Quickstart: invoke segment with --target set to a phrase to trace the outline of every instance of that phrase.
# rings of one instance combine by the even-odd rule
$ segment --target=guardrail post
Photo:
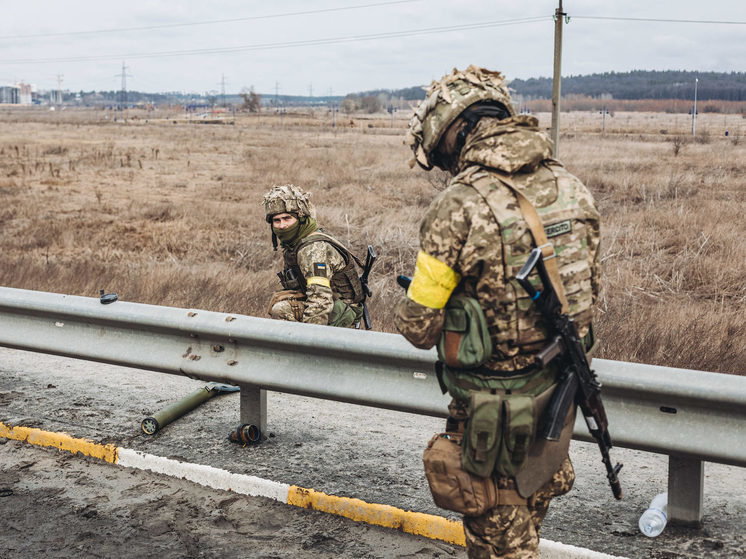
[[[239,384],[240,390],[240,420],[241,424],[252,424],[257,426],[260,430],[262,438],[266,438],[267,434],[267,399],[266,390],[260,388],[255,385],[247,384]]]
[[[703,497],[704,464],[701,460],[690,458],[684,458],[670,455],[669,460],[668,489],[668,515],[672,523],[694,526],[700,526],[702,521]]]

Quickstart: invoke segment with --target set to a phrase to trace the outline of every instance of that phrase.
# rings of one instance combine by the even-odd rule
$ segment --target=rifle
[[[568,314],[562,312],[562,306],[547,272],[540,248],[533,248],[528,259],[515,278],[529,295],[541,313],[546,327],[553,336],[550,344],[535,356],[536,364],[543,368],[555,359],[559,359],[560,379],[559,386],[555,389],[539,430],[539,435],[546,440],[558,440],[562,425],[573,401],[577,403],[584,417],[590,433],[598,444],[611,488],[616,499],[622,499],[622,489],[617,476],[623,464],[619,463],[612,467],[609,450],[612,446],[606,413],[601,398],[601,386],[594,371],[590,369],[583,345],[578,334],[576,324]],[[535,267],[542,285],[540,290],[535,289],[528,277]]]
[[[364,293],[364,298],[362,303],[363,309],[363,319],[365,327],[368,330],[372,329],[369,311],[367,305],[367,298],[372,296],[372,292],[368,284],[368,280],[371,269],[377,257],[373,250],[372,246],[368,245],[366,259],[362,274],[360,277],[360,281],[362,285]]]

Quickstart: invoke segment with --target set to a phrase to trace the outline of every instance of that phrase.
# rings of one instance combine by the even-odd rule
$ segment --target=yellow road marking
[[[56,433],[28,427],[18,426],[13,427],[0,422],[0,436],[10,439],[25,441],[31,444],[47,447],[53,447],[70,452],[74,454],[78,453],[113,463],[117,462],[117,447],[111,444],[104,445],[87,440],[73,437],[65,433]]]
[[[368,503],[359,499],[340,497],[295,486],[291,486],[288,492],[288,504],[325,512],[345,517],[353,520],[375,525],[396,529],[412,534],[440,540],[453,544],[465,546],[465,539],[462,523],[433,515],[402,510],[392,506]]]
[[[287,496],[287,504],[333,514],[361,522],[400,530],[406,533],[443,541],[461,546],[465,545],[462,523],[433,515],[403,510],[389,505],[367,503],[361,499],[340,497],[296,486],[290,486]],[[72,437],[65,433],[56,433],[28,427],[6,425],[0,421],[0,437],[21,441],[44,447],[53,447],[76,454],[78,453],[112,463],[117,463],[119,448],[111,444],[104,445],[84,439]]]

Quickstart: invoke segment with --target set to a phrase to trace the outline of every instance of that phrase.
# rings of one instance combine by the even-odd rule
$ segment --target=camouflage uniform
[[[420,251],[409,294],[397,307],[395,322],[400,332],[417,347],[430,348],[441,339],[448,297],[461,294],[476,298],[486,317],[493,348],[491,358],[477,370],[446,370],[444,381],[453,397],[447,429],[464,428],[470,390],[507,389],[535,384],[538,374],[546,377],[542,390],[555,381],[556,372],[550,367],[537,373],[532,367],[534,354],[548,343],[540,315],[515,278],[535,243],[509,183],[519,190],[535,207],[554,249],[571,316],[575,319],[582,337],[588,333],[593,305],[599,290],[599,216],[592,197],[581,182],[552,157],[552,143],[539,129],[535,117],[514,115],[501,75],[471,66],[464,72],[455,71],[432,85],[411,122],[409,139],[418,162],[425,168],[440,164],[436,157],[457,126],[464,126],[457,115],[471,104],[493,99],[507,109],[501,118],[484,116],[474,119],[448,170],[455,174],[448,188],[439,194],[427,210],[420,227]],[[469,557],[494,557],[527,558],[538,556],[539,528],[552,497],[569,491],[575,476],[565,446],[548,476],[533,484],[511,477],[497,477],[498,488],[510,489],[519,488],[528,505],[499,505],[481,516],[463,518]],[[470,93],[470,87],[479,91],[476,97]]]
[[[309,195],[293,185],[275,186],[265,197],[264,203],[268,222],[278,213],[289,213],[299,219],[300,225],[297,234],[292,239],[282,242],[284,269],[279,275],[284,290],[274,293],[267,312],[272,318],[306,323],[350,327],[358,326],[362,313],[362,287],[354,267],[354,257],[337,240],[321,231],[316,224],[314,212],[309,200]]]
[[[544,486],[535,492],[529,500],[527,506],[498,506],[477,517],[464,517],[464,528],[469,558],[474,559],[491,559],[496,557],[516,559],[533,559],[538,557],[539,534],[542,522],[548,510],[550,502],[553,497],[567,493],[572,487],[575,477],[570,459],[566,457],[560,468]],[[515,489],[514,481],[508,478],[498,478],[499,489]]]

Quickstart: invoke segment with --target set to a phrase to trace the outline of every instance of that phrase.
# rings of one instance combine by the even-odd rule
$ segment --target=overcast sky
[[[228,94],[253,85],[257,92],[293,95],[335,95],[380,88],[392,89],[425,84],[456,67],[464,67],[471,63],[502,71],[509,79],[552,76],[555,0],[287,0],[264,2],[241,0],[173,0],[112,2],[101,0],[0,0],[0,85],[22,81],[35,84],[41,89],[56,88],[58,75],[62,75],[63,90],[120,90],[123,61],[127,68],[127,89],[145,91],[220,91],[223,77]],[[746,71],[746,2],[742,0],[564,0],[563,7],[571,19],[564,29],[562,75],[573,75],[638,69],[710,71]],[[731,21],[742,24],[677,23],[592,19],[608,17]],[[227,52],[205,52],[213,49],[234,49]],[[483,23],[483,28],[465,28]]]

